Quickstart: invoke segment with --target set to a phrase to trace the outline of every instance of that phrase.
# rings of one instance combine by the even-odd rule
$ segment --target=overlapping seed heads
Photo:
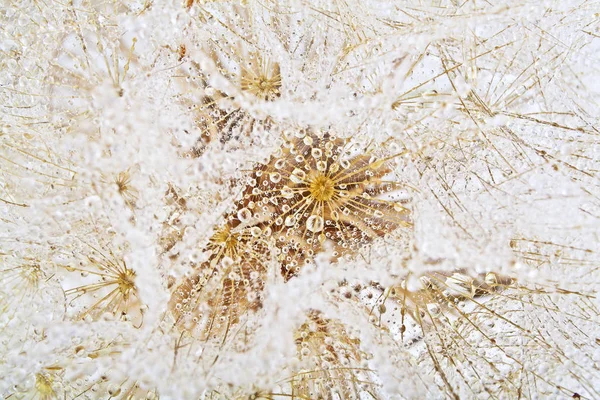
[[[297,130],[266,163],[256,165],[252,172],[248,174],[242,192],[233,210],[224,216],[224,222],[215,232],[204,249],[209,255],[207,261],[196,266],[193,273],[176,290],[170,303],[177,321],[188,320],[182,326],[195,327],[204,319],[206,326],[213,330],[215,317],[223,328],[239,320],[240,313],[258,309],[269,267],[269,253],[278,264],[280,273],[287,280],[297,276],[303,265],[313,262],[315,255],[330,247],[332,262],[344,256],[351,256],[364,246],[398,228],[411,227],[410,213],[404,202],[381,198],[404,188],[401,182],[385,179],[392,171],[392,159],[397,156],[370,148],[357,151],[350,140],[336,137],[333,133],[310,129]]]

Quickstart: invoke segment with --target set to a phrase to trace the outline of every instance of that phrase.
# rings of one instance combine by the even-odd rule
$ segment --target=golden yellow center
[[[231,233],[229,228],[225,227],[215,233],[212,239],[213,243],[224,247],[227,252],[232,252],[236,247],[238,243],[238,235]]]
[[[52,378],[43,374],[39,373],[36,376],[36,381],[35,386],[37,391],[42,399],[46,399],[54,398],[55,394],[54,390],[52,386],[53,382]]]
[[[335,193],[335,188],[334,181],[328,177],[322,174],[318,174],[315,178],[311,180],[309,187],[309,191],[311,195],[315,200],[320,201],[329,201],[334,197]]]
[[[123,295],[127,295],[131,289],[132,291],[135,287],[135,271],[127,268],[126,267],[125,271],[119,274],[119,279],[118,281],[119,289]]]

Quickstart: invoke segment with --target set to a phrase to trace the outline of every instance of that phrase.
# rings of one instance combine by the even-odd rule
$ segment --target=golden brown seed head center
[[[318,174],[315,178],[311,180],[309,187],[310,194],[315,200],[320,201],[329,201],[334,197],[335,193],[335,188],[334,181],[330,178],[322,174]]]
[[[226,251],[234,251],[238,243],[238,239],[236,234],[232,234],[229,229],[230,228],[226,227],[216,232],[211,240],[215,244],[225,247]]]
[[[118,283],[119,285],[119,289],[122,294],[128,294],[129,291],[135,288],[135,284],[134,280],[136,275],[134,271],[126,268],[125,272],[119,274],[119,279]]]

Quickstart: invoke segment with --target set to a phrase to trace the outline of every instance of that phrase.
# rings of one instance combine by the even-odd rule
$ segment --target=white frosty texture
[[[600,305],[596,297],[600,286],[600,3],[592,1],[316,0],[179,1],[6,1],[0,7],[0,398],[130,399],[297,398],[343,399],[600,398]],[[262,256],[267,269],[260,309],[239,318],[226,340],[203,340],[188,334],[175,324],[170,301],[179,284],[212,256],[207,248],[224,215],[234,210],[253,168],[277,152],[286,139],[309,127],[350,139],[360,148],[392,149],[396,153],[389,176],[406,186],[390,198],[405,201],[415,226],[391,231],[349,256],[332,262],[329,244],[295,278],[284,280],[273,247]],[[133,270],[136,294],[126,315],[109,311],[78,318],[113,289],[95,294],[75,289],[108,279],[99,264]],[[264,60],[278,65],[282,84],[276,97],[262,98],[241,85],[241,77]],[[303,350],[299,344],[316,312],[334,334],[315,349]],[[481,296],[465,293],[464,280],[496,277],[511,277],[511,286]],[[425,293],[428,274],[444,274],[444,300],[404,301],[400,293]],[[222,116],[215,128],[221,135],[190,157],[205,132],[207,112]],[[310,394],[299,393],[295,382],[312,371]],[[329,346],[340,358],[326,363],[317,355]],[[119,190],[118,178],[127,179],[127,190]]]

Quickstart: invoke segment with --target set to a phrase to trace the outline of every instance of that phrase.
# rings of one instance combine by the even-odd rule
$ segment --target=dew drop
[[[302,184],[306,176],[305,172],[297,168],[295,169],[294,169],[290,178],[291,181],[297,184]]]
[[[247,222],[252,216],[252,214],[250,210],[246,208],[243,208],[239,210],[237,214],[238,219],[242,222]]]
[[[276,183],[277,183],[281,180],[281,176],[280,174],[276,172],[273,172],[269,174],[269,179],[270,177],[271,182]]]
[[[324,222],[322,217],[317,215],[311,215],[307,220],[307,229],[313,232],[318,232],[322,231],[324,226]]]
[[[285,160],[281,159],[280,159],[275,162],[274,167],[277,169],[281,169],[283,168],[285,164]]]
[[[110,385],[108,388],[108,393],[111,397],[115,397],[119,395],[121,391],[121,389],[119,386],[115,385]]]
[[[440,316],[439,315],[441,311],[439,305],[434,303],[429,303],[431,304],[427,304],[427,308],[430,314],[434,317]]]
[[[285,198],[287,199],[291,199],[294,195],[294,194],[291,188],[287,186],[284,186],[281,190],[281,195]]]

